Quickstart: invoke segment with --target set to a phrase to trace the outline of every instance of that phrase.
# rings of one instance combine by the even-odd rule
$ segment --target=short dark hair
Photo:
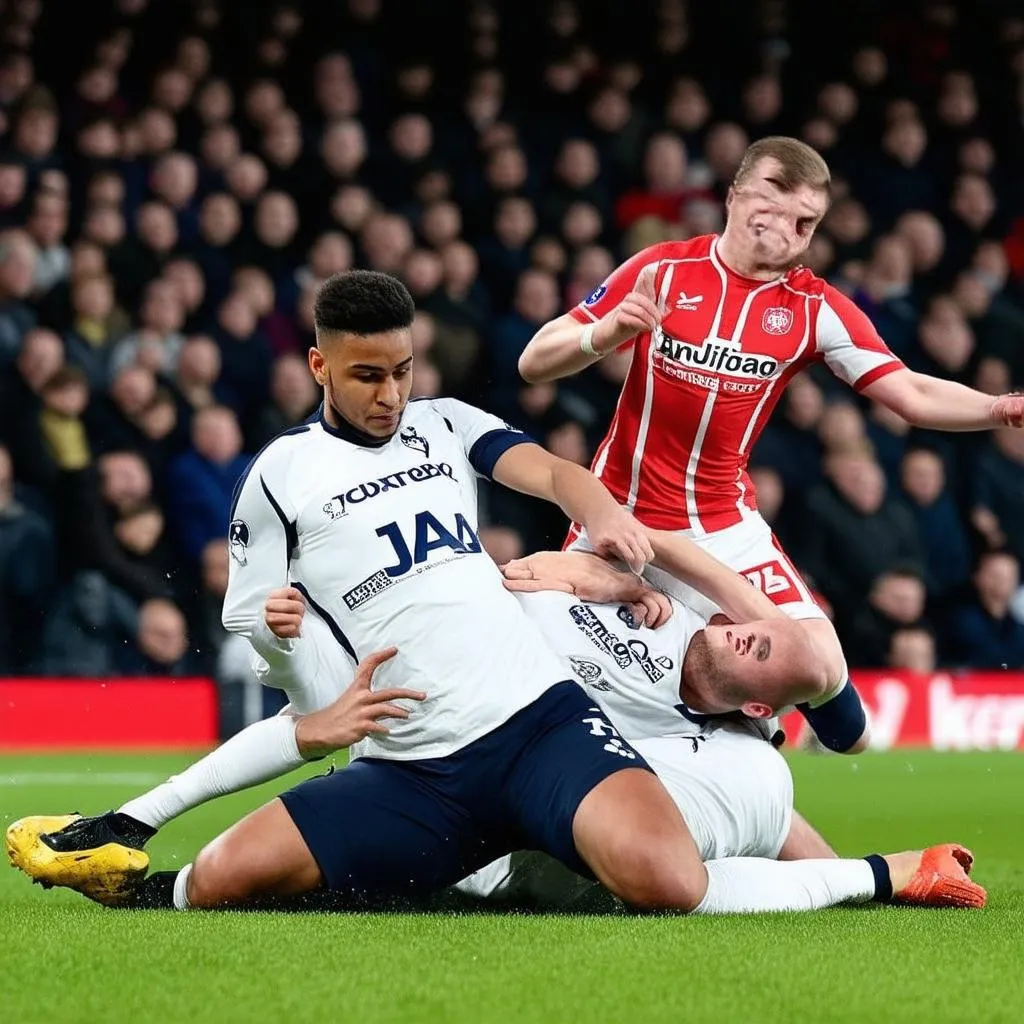
[[[314,310],[314,322],[318,337],[320,333],[369,335],[411,327],[415,312],[414,302],[408,290],[402,282],[389,274],[365,270],[352,270],[331,276],[318,288]]]

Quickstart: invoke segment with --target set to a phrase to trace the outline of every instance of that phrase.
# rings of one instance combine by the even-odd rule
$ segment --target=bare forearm
[[[648,530],[655,553],[655,565],[697,590],[719,606],[729,618],[738,623],[786,617],[771,601],[744,578],[684,537],[663,531]]]
[[[914,425],[922,428],[963,432],[991,429],[994,425],[992,414],[993,397],[956,382],[915,373],[910,380],[912,386],[903,400],[903,408],[891,405],[893,409]]]
[[[571,317],[563,316],[545,325],[533,337],[520,356],[518,366],[520,374],[528,383],[541,383],[573,375],[598,361],[601,356],[587,354],[579,347],[584,326]]]
[[[573,463],[561,461],[551,468],[551,500],[557,503],[571,521],[587,524],[593,517],[618,507],[615,499],[600,480],[587,470]]]

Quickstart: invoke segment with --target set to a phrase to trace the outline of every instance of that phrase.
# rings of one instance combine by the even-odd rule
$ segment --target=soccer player
[[[726,200],[727,220],[722,234],[657,244],[632,256],[581,304],[540,328],[520,357],[519,370],[528,382],[548,381],[572,375],[622,347],[632,346],[633,358],[611,426],[595,457],[592,469],[624,506],[650,527],[684,533],[747,578],[804,627],[837,669],[828,695],[856,703],[835,632],[757,510],[756,495],[746,468],[748,456],[786,385],[796,374],[818,360],[867,399],[881,403],[917,427],[962,432],[1024,423],[1024,395],[989,396],[959,384],[910,371],[891,353],[868,319],[848,298],[798,263],[828,207],[830,172],[820,154],[796,139],[769,136],[747,149]],[[652,567],[647,578],[700,612],[714,611],[702,596]],[[584,524],[573,524],[566,544],[585,547],[590,542]],[[814,724],[815,708],[800,708]]]

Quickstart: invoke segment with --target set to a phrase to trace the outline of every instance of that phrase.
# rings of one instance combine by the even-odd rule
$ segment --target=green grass
[[[123,913],[102,910],[69,891],[43,892],[13,870],[0,870],[0,1005],[7,1020],[20,1022],[289,1022],[347,1020],[357,1024],[393,1022],[706,1022],[1021,1021],[1024,1015],[1024,759],[1019,754],[936,754],[912,752],[847,759],[797,755],[792,759],[799,807],[843,853],[887,852],[952,839],[974,848],[977,878],[990,890],[990,906],[980,913],[863,908],[756,918],[643,918],[470,915],[314,915]],[[182,756],[0,756],[0,826],[28,813],[105,810],[187,762]],[[170,826],[150,845],[155,867],[184,864],[207,838],[275,791],[273,786],[203,807]]]

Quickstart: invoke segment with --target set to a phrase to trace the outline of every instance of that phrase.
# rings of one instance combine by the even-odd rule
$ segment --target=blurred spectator
[[[807,374],[800,374],[791,381],[778,408],[763,432],[754,453],[754,464],[770,466],[777,470],[787,491],[802,492],[820,480],[822,446],[818,436],[818,429],[825,411],[824,397],[820,388]]]
[[[899,630],[921,627],[926,605],[926,591],[924,582],[916,566],[904,568],[897,565],[885,572],[872,583],[866,603],[854,617],[843,646],[853,667],[886,665],[894,634]]]
[[[890,667],[923,674],[933,673],[937,666],[937,647],[935,637],[931,630],[920,627],[899,628],[892,634],[886,662]]]
[[[184,323],[184,309],[177,289],[173,283],[158,278],[147,285],[140,311],[138,329],[128,334],[117,343],[110,355],[110,371],[114,374],[125,367],[136,365],[164,376],[173,377],[185,338],[181,331]]]
[[[521,384],[517,367],[518,359],[529,340],[543,324],[557,315],[559,298],[556,281],[549,273],[531,269],[524,272],[518,279],[512,311],[497,320],[491,330],[489,345],[490,406],[495,413],[509,420],[518,419],[515,396]]]
[[[925,555],[926,578],[930,595],[940,598],[967,580],[970,567],[970,556],[967,536],[953,496],[947,489],[945,467],[939,455],[931,449],[911,449],[903,459],[900,475],[903,495],[915,520]]]
[[[37,248],[37,255],[31,292],[34,298],[40,298],[52,289],[54,285],[67,278],[70,270],[70,252],[64,241],[68,226],[68,201],[54,194],[44,192],[36,195],[26,226],[31,237]]]
[[[115,293],[113,281],[106,274],[76,278],[72,284],[71,297],[73,324],[63,337],[68,361],[84,371],[91,387],[101,391],[108,381],[113,347],[119,336],[115,316]]]
[[[1010,428],[1001,428],[994,433],[994,446],[983,451],[977,461],[971,494],[971,522],[990,548],[1008,547],[1019,560],[1024,557],[1024,531],[1019,527],[1024,521],[1024,432]]]
[[[15,479],[47,492],[56,479],[58,467],[51,454],[41,429],[41,417],[44,407],[42,395],[44,387],[64,364],[64,350],[60,338],[52,331],[42,328],[34,328],[25,335],[12,372],[0,379],[0,441],[7,446],[13,464]]]
[[[887,496],[885,479],[881,469],[870,455],[859,452],[829,455],[825,464],[828,483],[817,486],[807,498],[807,513],[816,527],[803,538],[800,564],[820,585],[840,616],[848,616],[866,596],[875,578],[899,564],[906,563],[922,571],[924,558],[913,519],[905,507]]]
[[[65,576],[71,577],[83,570],[94,570],[94,574],[84,573],[88,579],[97,574],[131,599],[138,601],[170,595],[173,585],[160,568],[142,564],[120,544],[114,527],[121,517],[152,500],[152,479],[147,463],[135,453],[123,451],[101,455],[96,463],[64,471],[58,487],[58,514],[60,565]],[[94,581],[82,585],[89,589],[104,587]]]
[[[156,675],[172,677],[195,674],[189,650],[189,639],[185,617],[175,604],[166,599],[152,599],[143,603],[138,610],[138,622],[134,645],[125,645],[118,663],[122,675]]]
[[[53,534],[44,519],[18,502],[15,496],[12,460],[5,448],[0,447],[0,670],[4,675],[38,671],[44,622],[55,577],[55,554]]]
[[[235,413],[225,406],[211,406],[197,411],[192,424],[192,447],[171,463],[168,479],[168,506],[176,526],[182,552],[192,564],[198,566],[204,547],[212,540],[225,536],[230,517],[231,499],[235,484],[245,470],[250,457],[242,454],[242,436]]]
[[[305,421],[316,408],[320,400],[320,392],[309,370],[305,359],[293,354],[286,354],[276,359],[272,367],[270,390],[271,404],[264,407],[248,435],[247,447],[251,451],[257,451],[281,432]],[[418,359],[414,365],[419,368]]]
[[[35,279],[37,256],[37,248],[30,235],[24,231],[12,229],[0,233],[0,367],[10,365],[19,350],[22,336],[36,324],[36,315],[25,301],[32,291]]]
[[[949,624],[948,655],[956,664],[977,668],[1019,668],[1024,666],[1024,625],[1010,614],[1010,603],[1020,583],[1020,562],[1009,552],[990,551],[982,554],[973,576],[975,598],[955,611]]]

